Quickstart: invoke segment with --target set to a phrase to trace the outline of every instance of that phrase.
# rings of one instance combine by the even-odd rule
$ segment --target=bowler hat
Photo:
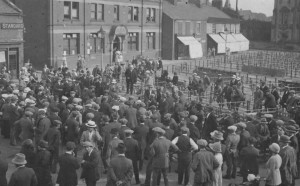
[[[291,142],[289,137],[285,135],[281,135],[283,136],[280,136],[279,142],[286,143],[290,143]]]

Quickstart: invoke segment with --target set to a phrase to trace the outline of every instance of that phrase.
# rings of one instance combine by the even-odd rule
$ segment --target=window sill
[[[104,22],[104,20],[91,19],[90,22],[96,22],[96,23],[100,22]]]
[[[139,21],[135,21],[132,20],[128,21],[128,23],[139,23]]]
[[[63,19],[64,22],[79,22],[81,20],[77,19]]]

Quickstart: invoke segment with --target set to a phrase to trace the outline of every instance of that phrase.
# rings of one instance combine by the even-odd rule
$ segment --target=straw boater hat
[[[13,159],[12,158],[12,163],[18,165],[23,165],[27,164],[26,158],[24,154],[21,153],[17,153]]]
[[[88,121],[88,123],[86,123],[86,126],[90,128],[94,128],[97,127],[97,126],[94,121],[90,121],[92,120]]]

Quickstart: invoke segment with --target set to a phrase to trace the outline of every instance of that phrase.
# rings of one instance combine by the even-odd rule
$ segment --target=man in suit
[[[31,118],[33,114],[33,113],[29,111],[25,111],[25,113],[23,117],[19,120],[16,123],[16,128],[20,128],[20,132],[19,137],[21,141],[22,142],[28,139],[29,139],[33,140],[34,132],[34,128],[33,130],[34,125],[32,120]]]
[[[297,159],[295,151],[289,144],[291,142],[289,137],[285,135],[283,135],[280,137],[279,144],[281,148],[281,149],[279,153],[282,159],[282,163],[280,168],[280,172],[282,181],[282,185],[286,186],[290,186],[295,185],[295,178],[297,175]]]
[[[62,123],[58,120],[54,120],[53,124],[49,130],[48,131],[44,138],[48,143],[48,150],[49,150],[51,154],[51,158],[50,160],[52,167],[52,173],[56,173],[56,167],[58,159],[59,153],[59,146],[61,139],[61,134],[59,129]]]
[[[3,186],[7,186],[7,182],[6,175],[8,168],[8,164],[1,156],[0,159],[0,185]],[[1,150],[0,153],[1,155]]]
[[[241,161],[240,161],[242,165],[241,166],[241,171],[243,179],[243,183],[247,181],[247,176],[250,174],[258,175],[259,171],[259,164],[258,160],[259,156],[259,150],[254,147],[255,142],[256,144],[256,140],[254,137],[250,137],[249,140],[249,142],[247,146],[242,148],[240,151],[240,157]]]
[[[198,117],[194,115],[191,115],[190,117],[190,121],[187,125],[188,128],[190,133],[190,138],[194,140],[194,141],[198,141],[196,140],[200,139],[200,133],[199,129],[195,126],[195,123],[198,119]]]
[[[133,105],[134,101],[133,100],[129,100],[131,101],[128,101],[129,108],[125,111],[125,114],[126,118],[128,121],[127,125],[130,129],[134,129],[137,125],[137,109],[132,107],[134,106]]]
[[[131,180],[133,176],[133,168],[132,161],[129,159],[125,157],[126,146],[122,143],[119,143],[117,147],[118,155],[111,159],[109,166],[106,186],[120,186],[118,185],[126,186],[130,186],[131,184]]]
[[[58,161],[60,169],[59,170],[57,179],[56,183],[60,185],[61,186],[77,186],[78,182],[78,180],[76,170],[80,168],[80,165],[78,161],[74,156],[75,156],[74,152],[73,152],[76,146],[74,142],[67,142],[66,145],[66,152],[60,156]]]
[[[144,155],[147,143],[147,136],[149,132],[149,127],[145,125],[145,116],[144,116],[140,118],[140,123],[134,130],[134,137],[138,142],[139,148],[140,150],[138,155],[139,159],[139,169],[142,170],[143,166]]]
[[[51,121],[50,120],[46,115],[46,110],[42,109],[39,109],[38,114],[39,114],[38,118],[39,117],[36,123],[35,136],[36,145],[38,144],[40,140],[42,140],[47,133],[51,125]]]
[[[124,131],[125,133],[125,137],[124,142],[126,149],[125,156],[131,160],[133,165],[133,169],[135,177],[136,184],[140,184],[139,173],[138,164],[138,160],[140,159],[138,156],[140,151],[138,143],[135,139],[132,138],[132,133],[135,131],[128,129]]]
[[[178,147],[180,151],[178,153],[178,184],[181,185],[183,180],[183,175],[184,177],[184,185],[188,185],[189,181],[190,172],[190,168],[192,160],[192,151],[194,151],[198,150],[198,147],[194,140],[188,136],[189,129],[186,127],[182,127],[181,130],[182,135],[181,135],[173,140],[172,143]]]
[[[87,141],[91,142],[96,149],[98,144],[98,143],[102,141],[102,137],[100,135],[98,131],[97,126],[94,121],[91,121],[91,120],[86,123],[87,130],[83,132],[80,139],[80,143],[82,144]]]
[[[167,170],[169,166],[169,152],[170,148],[174,149],[174,151],[178,151],[179,150],[177,146],[173,144],[170,140],[168,140],[163,136],[165,132],[162,128],[158,127],[156,127],[152,130],[157,134],[158,138],[151,144],[150,149],[151,154],[153,157],[152,168],[153,166],[152,182],[152,186],[156,186],[157,184],[158,177],[161,173],[163,176],[165,185],[168,185]]]
[[[248,146],[249,140],[251,136],[249,132],[246,129],[247,125],[243,122],[240,122],[236,124],[238,126],[240,133],[240,140],[237,148],[239,152],[240,151],[242,150],[240,149],[244,149],[243,148]]]
[[[83,156],[83,159],[81,163],[82,171],[81,175],[81,179],[85,179],[86,186],[96,186],[96,182],[100,179],[99,169],[98,168],[100,155],[98,151],[91,142],[87,141],[83,143],[83,147],[84,146],[86,151],[85,152]]]
[[[165,134],[163,135],[167,138],[165,139],[172,140],[175,132],[174,130],[170,128],[169,123],[165,123],[164,126]]]
[[[286,103],[290,95],[289,88],[290,87],[286,86],[285,85],[284,90],[282,97],[280,101],[280,106],[281,104],[282,108],[286,108],[287,106],[287,104]]]
[[[267,90],[265,93],[265,104],[264,102],[265,109],[270,109],[271,111],[276,109],[277,105],[274,95],[271,94],[270,90]]]
[[[119,130],[119,138],[122,140],[126,139],[125,138],[125,132],[124,131],[131,128],[127,127],[127,123],[128,123],[127,119],[123,118],[119,120],[121,124],[121,126]]]
[[[79,123],[76,119],[78,115],[79,114],[75,111],[72,111],[70,115],[69,120],[68,118],[65,125],[66,135],[66,140],[69,141],[74,142],[76,146],[78,145],[78,141],[80,128]],[[77,148],[74,149],[75,157],[77,156]]]
[[[161,117],[162,117],[167,113],[168,113],[169,109],[169,104],[166,99],[166,95],[164,94],[162,94],[160,104],[159,102],[159,106],[158,106]],[[160,118],[162,119],[164,118]]]
[[[130,91],[131,96],[133,92],[133,86],[137,81],[137,74],[134,68],[132,67],[134,66],[130,64],[128,68],[126,69],[125,74],[127,86],[127,93],[128,95]]]
[[[15,155],[16,156],[12,159],[12,163],[16,166],[16,170],[12,173],[8,186],[36,186],[37,184],[37,178],[33,169],[25,167],[26,163],[27,163],[25,159],[25,155],[21,153],[19,153]]]
[[[210,137],[210,133],[216,130],[217,130],[218,125],[216,117],[213,112],[214,110],[212,106],[208,106],[207,109],[208,113],[205,120],[204,125],[204,129],[203,133],[204,132],[203,136],[206,140],[207,139]]]
[[[109,163],[111,158],[112,158],[118,154],[116,148],[117,150],[117,147],[119,143],[123,143],[123,141],[119,139],[119,130],[117,128],[113,128],[110,133],[111,135],[111,139],[108,145],[107,150],[106,159],[107,161],[105,162]]]

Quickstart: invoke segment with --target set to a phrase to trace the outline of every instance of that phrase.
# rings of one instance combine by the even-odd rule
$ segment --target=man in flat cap
[[[195,172],[194,181],[194,185],[201,186],[212,185],[214,178],[212,171],[218,168],[219,164],[217,160],[212,153],[206,150],[207,142],[206,140],[202,139],[197,141],[200,151],[194,155],[193,160],[192,166],[191,166],[193,171]]]
[[[184,185],[188,185],[189,181],[190,172],[190,168],[192,161],[192,151],[194,151],[198,150],[198,147],[194,140],[188,136],[189,129],[187,127],[183,127],[181,128],[181,132],[182,134],[178,137],[177,137],[173,140],[172,141],[173,144],[177,145],[180,151],[178,153],[178,184],[182,184],[184,177]]]
[[[76,170],[80,168],[80,166],[79,162],[75,157],[74,150],[76,147],[75,143],[73,142],[67,142],[66,145],[66,150],[64,154],[60,155],[58,161],[60,169],[59,170],[56,183],[60,185],[61,186],[76,186],[78,183],[77,173]]]
[[[119,143],[123,143],[123,140],[120,140],[119,137],[119,130],[116,128],[112,128],[110,132],[111,136],[111,140],[109,142],[107,149],[106,158],[106,162],[109,163],[110,159],[117,155],[118,154],[116,149]]]
[[[38,142],[42,139],[44,139],[44,137],[47,133],[51,125],[51,123],[50,119],[46,116],[46,110],[42,109],[39,109],[38,114],[38,120],[36,122],[35,135],[35,139],[36,145],[40,143]]]
[[[227,179],[235,178],[236,177],[237,165],[237,156],[238,154],[237,147],[240,140],[240,136],[237,134],[236,133],[237,127],[234,125],[228,127],[228,135],[225,142],[226,148],[227,153],[228,153],[226,162],[228,167],[227,170],[226,175],[222,178]]]
[[[83,159],[81,163],[82,171],[80,179],[85,179],[86,186],[96,186],[96,183],[100,178],[99,170],[100,156],[99,152],[94,146],[91,142],[87,141],[83,143],[83,147],[84,146],[86,151],[85,152],[83,156]]]
[[[125,144],[124,143],[120,143],[119,145],[118,143],[117,149],[118,155],[111,159],[111,161],[109,163],[109,167],[107,179],[107,186],[130,186],[133,175],[133,168],[132,161],[125,156],[126,148]]]
[[[52,185],[51,170],[50,171],[51,163],[51,153],[47,150],[48,148],[48,142],[43,140],[40,140],[37,147],[37,153],[36,153],[34,169],[37,177],[38,183],[37,185],[40,186],[50,186]]]
[[[20,130],[19,131],[19,135],[18,132],[16,136],[20,138],[19,139],[21,143],[26,140],[29,139],[33,140],[34,134],[34,126],[31,116],[32,118],[33,113],[29,111],[25,111],[25,112],[22,118],[21,118],[17,121],[16,121],[15,125],[16,129]]]
[[[78,112],[74,111],[73,110],[70,114],[70,116],[66,121],[65,125],[66,135],[66,141],[70,141],[75,143],[76,147],[78,145],[78,141],[79,137],[80,127],[79,123],[76,118],[78,117]],[[77,156],[77,148],[74,149],[75,157]]]
[[[169,166],[169,151],[171,147],[176,153],[179,150],[177,146],[173,144],[170,140],[167,140],[164,136],[165,131],[161,128],[160,127],[156,127],[152,129],[157,135],[157,139],[150,145],[150,152],[153,157],[152,168],[153,166],[152,182],[152,186],[156,186],[157,185],[158,175],[162,174],[163,176],[165,185],[169,185],[168,184],[167,170]]]
[[[139,145],[137,141],[138,140],[133,139],[132,136],[132,135],[134,131],[130,129],[127,129],[123,132],[125,132],[125,139],[123,140],[126,148],[125,156],[131,160],[133,165],[133,170],[135,178],[136,184],[140,184],[139,173],[138,162],[140,158],[139,159],[140,151]]]

